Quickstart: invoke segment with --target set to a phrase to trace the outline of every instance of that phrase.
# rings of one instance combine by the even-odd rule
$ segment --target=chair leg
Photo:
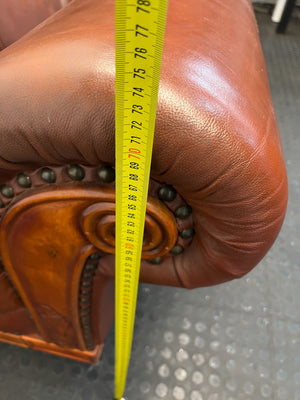
[[[277,27],[276,32],[277,33],[285,33],[287,26],[291,16],[293,10],[296,3],[296,0],[288,0],[285,6],[282,17]]]

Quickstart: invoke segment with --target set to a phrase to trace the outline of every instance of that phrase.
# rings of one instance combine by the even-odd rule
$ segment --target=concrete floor
[[[263,399],[284,400],[300,400],[300,205],[300,25],[299,20],[292,20],[285,35],[277,36],[267,14],[257,13],[258,21],[269,74],[275,109],[282,137],[290,184],[290,198],[286,219],[278,240],[261,264],[243,279],[215,287],[191,291],[146,285],[140,285],[134,345],[125,396],[127,400],[149,400],[255,400]],[[49,355],[0,343],[0,400],[104,400],[113,398],[114,360],[113,331],[106,342],[102,361],[95,367]]]

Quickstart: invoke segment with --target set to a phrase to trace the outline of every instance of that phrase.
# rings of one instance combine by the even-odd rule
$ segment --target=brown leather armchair
[[[0,340],[89,362],[97,362],[104,339],[113,319],[114,269],[114,0],[75,0],[54,14],[66,1],[0,1],[0,44],[3,49],[0,54],[0,204],[1,208],[0,247],[2,262],[0,269]],[[233,1],[229,0],[169,0],[169,7],[162,68],[141,270],[141,282],[192,288],[216,284],[243,276],[259,262],[273,243],[280,229],[285,214],[287,198],[287,181],[281,145],[271,100],[265,66],[251,4],[248,0]]]

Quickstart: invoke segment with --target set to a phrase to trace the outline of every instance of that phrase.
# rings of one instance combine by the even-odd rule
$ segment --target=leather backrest
[[[70,0],[0,0],[0,51],[17,40],[33,28],[58,10],[66,5]]]

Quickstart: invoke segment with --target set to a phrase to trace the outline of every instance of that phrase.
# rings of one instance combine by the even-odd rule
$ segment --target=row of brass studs
[[[159,189],[158,194],[159,199],[165,202],[170,202],[174,200],[177,194],[176,190],[170,185],[165,185]],[[188,205],[184,205],[179,207],[175,211],[175,216],[179,219],[185,219],[190,216],[192,212],[192,208]],[[187,228],[178,233],[184,239],[189,239],[194,236],[195,232],[193,228]],[[184,249],[181,245],[175,245],[170,252],[173,256],[179,255],[183,253]],[[157,258],[147,260],[149,263],[157,265],[162,263],[164,257],[155,257]]]
[[[97,169],[97,175],[102,182],[106,183],[110,183],[114,182],[115,178],[115,171],[112,167],[108,166],[103,166]],[[81,166],[77,165],[69,165],[67,168],[67,173],[68,175],[72,180],[79,181],[83,180],[85,176],[85,172],[83,168]]]
[[[97,169],[97,175],[103,183],[112,183],[115,179],[115,171],[112,167],[108,166],[103,166]],[[70,178],[75,181],[82,181],[85,176],[85,171],[81,166],[77,165],[69,165],[66,170],[67,173]],[[56,182],[56,176],[55,172],[51,168],[45,167],[40,170],[40,176],[42,180],[46,183],[52,184]],[[25,189],[31,188],[32,184],[31,178],[27,175],[23,173],[19,173],[16,180],[19,186]],[[12,199],[15,195],[13,188],[7,184],[3,184],[0,188],[0,192],[2,196],[8,199]],[[0,208],[4,208],[5,204],[0,200]]]
[[[94,347],[94,344],[91,327],[91,303],[93,284],[93,278],[98,265],[98,261],[100,257],[97,253],[92,253],[88,258],[82,272],[80,284],[79,303],[79,313],[82,330],[85,343],[87,349],[91,351]]]
[[[110,166],[102,166],[97,169],[97,177],[104,183],[113,183],[115,179],[115,170]],[[82,181],[85,177],[85,173],[84,168],[76,164],[67,165],[66,171],[69,177],[74,181]],[[177,194],[176,190],[170,185],[165,185],[159,189],[158,194],[159,199],[165,202],[170,202],[174,200]],[[56,182],[56,174],[51,168],[45,167],[40,170],[40,176],[43,181],[47,183],[52,184]],[[186,219],[191,215],[192,211],[191,207],[187,205],[179,206],[175,211],[175,216],[179,219]],[[30,177],[23,173],[17,175],[17,184],[24,189],[32,187],[32,182]],[[0,193],[5,197],[9,199],[13,198],[15,194],[13,188],[7,184],[3,184],[0,188]],[[192,238],[195,232],[191,227],[190,229],[185,229],[178,234],[184,239],[188,239]],[[175,245],[170,252],[173,255],[180,255],[185,249],[180,245]],[[164,258],[158,257],[148,261],[151,263],[156,264],[160,264]],[[0,198],[0,208],[6,207]]]

